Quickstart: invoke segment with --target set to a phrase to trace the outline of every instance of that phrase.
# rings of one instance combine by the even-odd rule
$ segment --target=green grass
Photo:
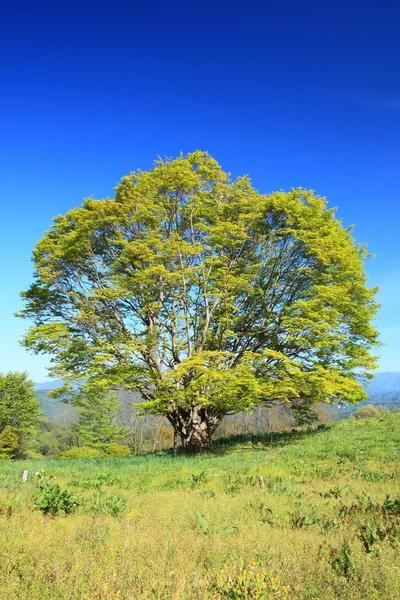
[[[0,463],[0,599],[53,600],[173,599],[192,600],[257,598],[261,599],[344,600],[396,600],[400,597],[400,528],[399,463],[400,413],[378,419],[352,420],[299,432],[221,440],[213,454],[194,456],[149,455],[125,458],[4,462]],[[39,506],[50,501],[70,514],[52,516]],[[28,483],[21,483],[22,471],[29,469]],[[258,477],[264,477],[264,491],[259,488]]]

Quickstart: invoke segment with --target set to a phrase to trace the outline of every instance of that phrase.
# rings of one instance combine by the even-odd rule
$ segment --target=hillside
[[[55,421],[71,422],[77,419],[77,413],[76,409],[62,399],[58,398],[52,398],[47,395],[50,388],[37,388],[38,399],[41,405],[42,410],[45,416]]]
[[[18,599],[75,600],[86,598],[101,600],[243,600],[253,598],[260,600],[398,600],[400,559],[399,435],[400,413],[380,419],[352,420],[290,434],[270,434],[249,440],[220,442],[214,454],[172,457],[166,454],[110,459],[62,461],[2,462],[0,469],[0,600]],[[30,472],[27,484],[21,484],[21,473],[25,468]],[[57,508],[54,518],[41,514],[52,506]],[[55,485],[61,486],[62,502],[57,493]]]

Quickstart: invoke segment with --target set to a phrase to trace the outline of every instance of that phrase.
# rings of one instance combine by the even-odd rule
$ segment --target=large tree
[[[363,264],[366,253],[322,198],[303,188],[261,196],[252,186],[247,175],[233,181],[207,153],[198,151],[172,160],[158,160],[152,170],[132,173],[120,181],[113,199],[86,199],[82,206],[54,219],[53,225],[34,250],[35,282],[23,295],[26,307],[22,314],[36,321],[23,342],[36,353],[52,353],[52,374],[68,382],[80,380],[86,388],[120,387],[140,391],[145,400],[143,410],[165,415],[188,450],[210,447],[213,433],[224,415],[246,410],[259,404],[285,400],[303,406],[337,400],[357,401],[366,398],[359,380],[375,366],[370,350],[377,342],[377,333],[371,323],[377,308],[374,289],[367,288]]]

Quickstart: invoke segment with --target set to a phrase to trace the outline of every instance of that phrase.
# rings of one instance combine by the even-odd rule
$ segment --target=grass
[[[400,413],[378,419],[352,420],[298,432],[220,440],[214,453],[198,456],[150,455],[126,458],[1,462],[0,467],[0,599],[49,600],[139,600],[284,599],[321,600],[397,600],[400,596],[400,548],[399,447]],[[24,469],[29,469],[28,483],[21,483]],[[263,476],[264,490],[259,487],[258,476]],[[42,507],[50,502],[54,512]]]

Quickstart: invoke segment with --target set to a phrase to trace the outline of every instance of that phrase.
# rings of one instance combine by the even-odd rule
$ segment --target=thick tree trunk
[[[179,407],[166,416],[174,428],[175,435],[179,437],[186,452],[191,453],[212,450],[212,436],[220,423],[223,415],[215,412],[211,412],[203,407],[195,407],[188,409]]]
[[[201,423],[193,423],[189,432],[189,436],[185,436],[181,437],[184,446],[187,452],[191,453],[204,451],[212,449],[212,435],[209,430],[205,422]]]

